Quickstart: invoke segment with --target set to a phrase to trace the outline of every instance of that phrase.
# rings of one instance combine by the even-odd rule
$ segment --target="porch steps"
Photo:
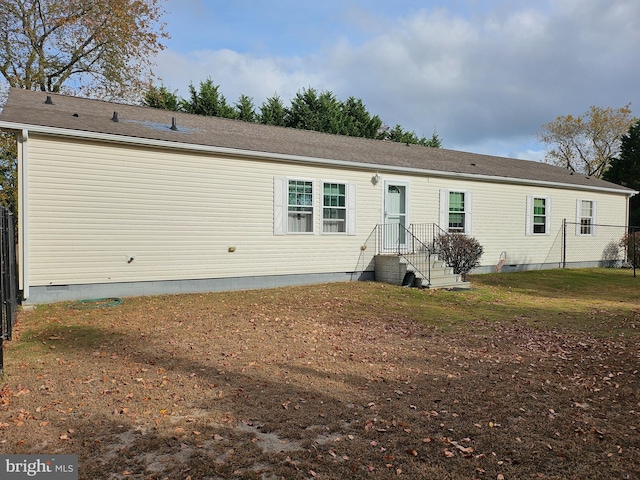
[[[406,285],[408,280],[411,281],[409,286],[429,288],[434,289],[470,289],[470,283],[462,281],[460,275],[454,274],[452,268],[448,267],[440,260],[432,260],[430,272],[431,280],[430,285],[423,274],[415,268],[412,264],[421,264],[416,260],[412,260],[412,254],[406,255],[407,259],[402,256],[395,254],[381,254],[376,256],[375,261],[375,272],[376,280],[397,285]]]

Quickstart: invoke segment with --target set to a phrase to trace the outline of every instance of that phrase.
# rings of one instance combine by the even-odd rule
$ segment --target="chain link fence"
[[[577,223],[569,222],[565,220],[562,227],[561,264],[562,268],[577,267],[633,268],[635,277],[636,270],[640,265],[640,227],[635,227]]]

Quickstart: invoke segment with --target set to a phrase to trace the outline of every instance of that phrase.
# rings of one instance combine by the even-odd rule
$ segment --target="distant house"
[[[254,288],[374,277],[375,255],[408,241],[403,228],[415,225],[434,225],[447,231],[465,232],[479,240],[485,251],[479,272],[492,270],[501,257],[513,269],[558,267],[558,259],[548,260],[563,219],[591,224],[626,224],[628,200],[636,191],[541,163],[291,129],[22,90],[13,88],[0,118],[0,128],[17,133],[19,158],[19,283],[27,303],[118,296]],[[594,228],[574,233],[598,261],[603,247]],[[377,224],[398,227],[375,235]]]

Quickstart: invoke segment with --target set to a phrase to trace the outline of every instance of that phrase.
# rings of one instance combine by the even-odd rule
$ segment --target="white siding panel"
[[[337,175],[335,169],[189,153],[44,138],[33,135],[31,140],[29,234],[30,277],[32,285],[212,278],[260,275],[343,272],[357,269],[362,245],[379,219],[379,190],[370,183],[370,171],[340,171]],[[274,176],[314,178],[337,177],[358,186],[359,197],[372,208],[358,214],[356,236],[290,235],[274,236]],[[321,214],[315,212],[316,232],[321,231]],[[321,205],[320,193],[316,188],[316,206]],[[135,256],[134,262],[127,263],[128,256]]]
[[[30,285],[48,285],[192,279],[266,275],[347,272],[362,267],[362,248],[382,218],[383,188],[386,181],[410,183],[408,203],[412,223],[440,223],[441,191],[458,190],[472,194],[473,236],[485,247],[481,265],[496,265],[502,251],[507,251],[507,264],[559,263],[562,219],[575,220],[577,198],[592,199],[598,206],[596,222],[624,226],[626,198],[622,195],[488,182],[383,173],[382,180],[375,185],[370,180],[376,170],[337,168],[175,151],[46,137],[32,134],[29,141],[28,242]],[[315,235],[275,235],[274,177],[307,178],[315,180]],[[320,180],[330,178],[345,182],[357,189],[357,201],[349,205],[350,215],[355,206],[356,220],[350,235],[322,235]],[[527,196],[551,198],[550,235],[526,236]],[[575,237],[571,241],[593,241],[579,244],[597,255],[604,245],[598,245],[599,235]]]

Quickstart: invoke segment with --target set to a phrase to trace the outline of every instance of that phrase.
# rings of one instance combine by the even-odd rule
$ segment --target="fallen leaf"
[[[455,453],[447,449],[445,449],[444,452],[444,456],[448,458],[451,458],[455,456]]]
[[[462,452],[462,453],[469,454],[473,452],[475,450],[471,447],[464,447],[461,445],[455,444],[456,448]]]

